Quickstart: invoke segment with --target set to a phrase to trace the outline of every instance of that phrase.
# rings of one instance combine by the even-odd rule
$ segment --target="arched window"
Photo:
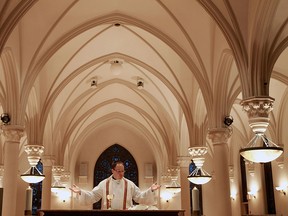
[[[41,209],[42,191],[42,180],[41,182],[33,184],[30,184],[30,188],[31,187],[33,191],[32,204],[32,215],[37,215],[37,210]],[[37,165],[36,166],[38,170],[42,173],[43,173],[43,165],[40,159]]]
[[[125,171],[125,178],[126,178],[132,181],[138,186],[138,168],[136,162],[134,158],[127,149],[118,144],[114,144],[108,148],[101,154],[96,162],[96,164],[94,170],[94,187],[98,185],[101,181],[108,177],[112,174],[111,169],[111,165],[113,161],[121,161],[124,163]],[[100,209],[101,207],[101,200],[93,205],[93,209]]]

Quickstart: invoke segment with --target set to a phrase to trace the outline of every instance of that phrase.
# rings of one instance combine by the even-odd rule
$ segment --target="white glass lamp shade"
[[[26,182],[29,183],[38,183],[44,180],[45,176],[46,175],[44,175],[34,166],[31,167],[31,168],[27,170],[24,174],[21,175],[21,179]]]
[[[61,184],[60,180],[61,176],[57,176],[59,175],[55,176],[54,175],[55,181],[51,187],[51,192],[58,194],[62,192],[61,191],[65,190],[66,188],[65,186]]]
[[[180,192],[181,191],[181,187],[176,181],[172,181],[171,185],[167,186],[166,185],[166,190],[168,190],[170,192],[175,194]]]
[[[256,163],[265,163],[270,162],[278,158],[283,152],[283,148],[278,146],[267,138],[264,134],[255,134],[255,135],[245,148],[244,148],[239,151],[242,156],[247,160]]]
[[[60,174],[63,172],[64,168],[63,166],[53,166],[53,173],[55,181],[54,182],[51,187],[51,192],[53,192],[57,194],[64,189],[66,189],[66,187],[62,184],[60,180],[62,175]]]
[[[65,189],[67,188],[65,186],[57,185],[53,185],[51,188],[51,192],[56,193],[56,194]]]
[[[257,163],[265,163],[270,162],[278,158],[283,152],[283,148],[279,147],[252,147],[250,148],[245,148],[240,150],[240,154],[246,159],[252,162]]]
[[[208,183],[212,178],[213,177],[209,174],[202,168],[204,163],[204,158],[200,158],[202,157],[198,158],[194,158],[193,161],[195,163],[196,167],[190,174],[188,177],[187,177],[189,181],[195,184],[200,185]]]
[[[204,175],[200,174],[202,175],[190,175],[187,177],[190,182],[195,184],[200,185],[208,183],[212,178],[212,176],[208,175]]]

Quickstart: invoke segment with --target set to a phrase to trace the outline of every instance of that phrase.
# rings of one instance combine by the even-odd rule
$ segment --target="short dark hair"
[[[124,163],[122,161],[118,160],[119,161],[113,161],[111,165],[111,168],[114,169],[115,169],[116,165],[118,164],[122,164],[124,167]]]

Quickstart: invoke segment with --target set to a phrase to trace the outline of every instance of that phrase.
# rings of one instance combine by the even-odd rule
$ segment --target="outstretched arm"
[[[160,185],[158,185],[157,182],[153,184],[152,184],[150,188],[151,188],[152,192],[156,191],[157,190],[162,186]]]
[[[81,189],[77,186],[74,184],[73,183],[72,187],[69,188],[71,191],[77,194],[81,195]]]
[[[133,183],[131,183],[134,188],[133,191],[132,199],[136,202],[140,204],[147,205],[154,205],[155,203],[155,196],[154,191],[158,190],[161,186],[156,183],[152,184],[148,189],[144,191],[140,191],[140,189]]]
[[[78,185],[73,184],[72,187],[69,188],[72,192],[77,194],[76,198],[79,199],[79,203],[85,205],[89,205],[94,203],[98,201],[102,198],[102,193],[103,195],[102,188],[98,186],[100,185],[97,186],[91,191],[84,190],[77,186]]]

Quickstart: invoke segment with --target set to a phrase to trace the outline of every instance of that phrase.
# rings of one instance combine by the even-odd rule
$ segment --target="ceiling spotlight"
[[[119,75],[122,71],[122,64],[123,62],[119,60],[115,60],[115,59],[111,61],[110,60],[111,65],[110,69],[112,73],[112,74],[117,75]]]
[[[91,85],[90,83],[91,88],[97,88],[97,78],[92,78],[91,81]]]
[[[137,83],[137,88],[139,89],[143,89],[144,87],[144,80],[142,78],[138,78]]]
[[[226,116],[224,119],[224,123],[226,126],[230,126],[233,122],[233,117],[231,116]]]
[[[5,113],[1,114],[1,121],[2,121],[4,125],[9,124],[10,120],[11,120],[9,115],[10,114]]]

